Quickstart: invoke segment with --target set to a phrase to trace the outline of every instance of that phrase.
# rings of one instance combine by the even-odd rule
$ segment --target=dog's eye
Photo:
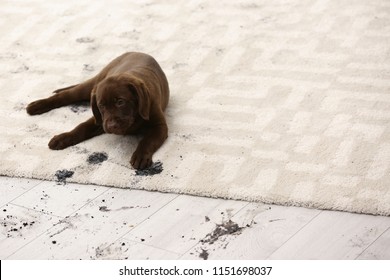
[[[123,99],[120,98],[116,100],[116,106],[120,107],[125,105],[126,103],[127,102]]]

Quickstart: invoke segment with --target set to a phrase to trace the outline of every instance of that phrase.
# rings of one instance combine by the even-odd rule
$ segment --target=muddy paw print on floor
[[[130,249],[129,245],[122,241],[123,242],[117,242],[110,244],[108,243],[104,243],[98,246],[95,250],[95,254],[90,256],[90,259],[106,259],[108,260],[127,259],[127,257],[124,257],[125,253]]]

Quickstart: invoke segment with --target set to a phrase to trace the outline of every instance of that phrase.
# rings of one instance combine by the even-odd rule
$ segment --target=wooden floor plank
[[[39,184],[43,181],[31,179],[15,178],[0,176],[0,207],[12,201],[19,196],[33,188]]]
[[[364,259],[383,260],[390,260],[390,228],[388,228],[385,232],[366,249],[357,259]]]
[[[310,223],[295,235],[269,257],[271,259],[354,259],[358,256],[390,226],[390,217],[373,216],[356,214],[341,212],[324,211],[319,215]]]

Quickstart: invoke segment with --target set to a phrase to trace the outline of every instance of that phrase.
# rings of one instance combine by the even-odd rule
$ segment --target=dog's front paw
[[[50,149],[55,150],[61,150],[73,145],[75,145],[75,141],[71,134],[69,133],[63,133],[53,137],[49,142],[48,145]]]
[[[141,170],[147,168],[151,166],[153,162],[152,161],[152,155],[148,153],[145,153],[141,151],[136,150],[133,154],[131,158],[130,162],[133,167],[133,168]]]

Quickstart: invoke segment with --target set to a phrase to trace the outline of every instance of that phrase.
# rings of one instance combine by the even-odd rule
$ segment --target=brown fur
[[[50,149],[57,150],[63,149],[104,133],[110,133],[122,135],[144,133],[144,136],[131,158],[130,163],[135,169],[143,169],[149,167],[152,163],[152,156],[163,143],[169,134],[165,118],[163,113],[168,103],[169,97],[169,91],[168,82],[164,73],[153,57],[142,53],[130,52],[122,55],[112,61],[96,76],[80,84],[56,90],[53,96],[30,103],[27,107],[28,114],[32,115],[41,114],[59,107],[82,101],[90,101],[93,114],[91,118],[77,126],[72,130],[53,137],[48,144]]]

